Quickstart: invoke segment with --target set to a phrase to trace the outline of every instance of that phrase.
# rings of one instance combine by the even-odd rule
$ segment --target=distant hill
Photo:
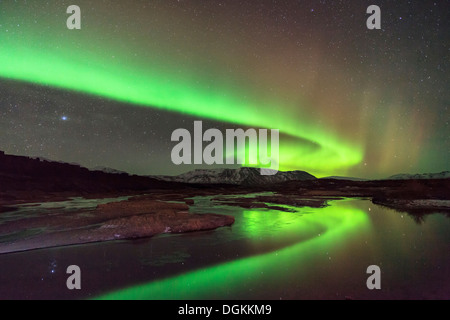
[[[444,171],[446,172],[436,173],[416,174],[400,174],[389,177],[387,180],[419,180],[440,179],[446,179],[450,178],[450,172],[448,171]]]
[[[323,180],[336,180],[353,181],[369,181],[369,179],[358,178],[350,177],[332,176],[330,177],[320,178]]]
[[[270,185],[290,181],[297,181],[316,180],[317,178],[306,172],[302,171],[280,172],[272,176],[262,176],[260,169],[254,168],[241,168],[239,169],[225,169],[203,170],[196,170],[175,177],[163,176],[153,177],[163,181],[178,182],[192,184],[225,184],[234,185],[259,186]]]
[[[123,174],[130,175],[127,172],[114,169],[113,168],[105,167],[98,166],[89,170],[94,171],[98,171],[111,174]]]
[[[158,189],[173,188],[175,184],[161,181],[147,177],[135,176],[130,176],[124,173],[117,173],[113,174],[100,171],[91,171],[78,165],[51,161],[46,159],[7,155],[0,150],[0,201],[2,196],[14,198],[19,193],[23,196],[32,197],[33,194],[45,194],[53,192],[88,193],[124,192],[143,191],[153,189]]]
[[[402,174],[394,175],[390,177],[383,179],[377,179],[375,180],[359,178],[348,177],[334,176],[329,177],[321,178],[321,180],[332,180],[355,181],[375,181],[382,180],[380,181],[387,180],[427,180],[446,179],[450,178],[450,171],[438,173],[416,174]]]

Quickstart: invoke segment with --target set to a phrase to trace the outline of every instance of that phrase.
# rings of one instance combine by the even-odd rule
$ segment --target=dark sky
[[[175,144],[170,141],[171,132],[178,128],[192,129],[194,120],[205,120],[205,126],[224,130],[228,128],[265,128],[281,130],[281,168],[308,171],[319,176],[342,175],[365,177],[384,177],[398,173],[438,172],[450,169],[449,111],[450,97],[450,1],[169,1],[7,1],[0,2],[0,148],[9,153],[37,156],[77,163],[90,167],[105,166],[140,174],[178,174],[195,168],[188,166],[174,167],[169,154]],[[382,30],[368,30],[366,8],[374,3],[382,9]],[[73,4],[81,6],[82,30],[68,30],[66,8]]]

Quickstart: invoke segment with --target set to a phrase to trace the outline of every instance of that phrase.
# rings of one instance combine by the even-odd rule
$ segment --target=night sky
[[[450,1],[280,1],[165,0],[161,1],[84,1],[0,0],[0,149],[10,153],[78,163],[88,167],[104,166],[139,174],[177,174],[197,168],[188,166],[175,167],[171,162],[170,153],[175,144],[171,140],[171,133],[178,128],[192,129],[195,120],[204,120],[204,126],[221,129],[250,128],[281,129],[281,170],[304,170],[319,176],[340,175],[375,178],[401,173],[439,172],[450,169],[449,108],[450,100]],[[367,30],[367,6],[377,4],[382,9],[382,30]],[[82,30],[68,30],[66,8],[73,3],[81,7]]]

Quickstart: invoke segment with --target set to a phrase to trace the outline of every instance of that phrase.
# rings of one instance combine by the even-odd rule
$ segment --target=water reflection
[[[313,268],[308,262],[319,252],[329,252],[334,248],[341,246],[351,239],[353,234],[367,231],[370,227],[370,221],[366,213],[360,209],[352,207],[351,203],[347,201],[334,201],[330,207],[298,209],[296,214],[291,213],[256,210],[247,210],[243,211],[241,228],[255,241],[255,246],[261,238],[271,237],[274,242],[279,241],[278,237],[296,237],[299,241],[286,248],[265,254],[254,256],[199,270],[164,280],[136,286],[128,289],[112,293],[101,298],[126,299],[194,299],[217,298],[235,298],[251,289],[256,296],[264,294],[264,290],[270,290],[270,287],[256,289],[267,283],[277,282],[277,285],[284,284],[288,288],[293,279],[298,280],[305,275],[305,270]]]
[[[194,299],[346,299],[409,298],[418,299],[447,298],[450,285],[450,258],[448,254],[450,247],[450,220],[442,215],[428,215],[425,224],[419,225],[407,215],[373,204],[368,200],[347,200],[331,201],[329,207],[319,209],[287,207],[291,212],[264,209],[248,210],[230,205],[219,205],[208,197],[197,198],[192,211],[198,213],[218,213],[234,215],[237,219],[234,226],[213,231],[179,235],[169,235],[135,241],[124,241],[48,249],[0,256],[0,298],[21,298],[58,299],[91,298],[99,295],[103,298]],[[369,265],[379,265],[383,270],[383,289],[378,292],[368,291],[366,285],[366,270]],[[73,264],[81,266],[83,291],[70,291],[66,289],[66,268]]]
[[[391,207],[387,205],[379,204],[375,204],[385,210],[390,211],[396,214],[404,214],[413,220],[416,224],[421,225],[426,224],[427,218],[433,215],[438,214],[442,215],[450,219],[450,213],[448,209],[444,211],[445,210],[439,209],[409,209],[403,208],[403,209]]]

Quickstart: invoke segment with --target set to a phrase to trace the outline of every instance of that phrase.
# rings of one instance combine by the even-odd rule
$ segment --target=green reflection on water
[[[307,208],[308,214],[299,216],[295,213],[278,212],[276,213],[258,210],[248,210],[243,213],[243,226],[257,243],[259,237],[264,235],[268,226],[275,227],[280,220],[279,229],[275,234],[274,241],[277,241],[277,237],[296,236],[300,239],[296,244],[283,249],[265,254],[237,260],[161,280],[135,286],[121,290],[99,297],[99,299],[151,299],[160,300],[237,298],[247,288],[267,288],[273,285],[289,286],[292,279],[298,280],[305,276],[302,272],[307,269],[314,269],[313,260],[318,255],[344,245],[353,234],[364,232],[370,227],[370,221],[368,215],[360,209],[354,207],[350,200],[332,201],[331,206],[324,208]]]

